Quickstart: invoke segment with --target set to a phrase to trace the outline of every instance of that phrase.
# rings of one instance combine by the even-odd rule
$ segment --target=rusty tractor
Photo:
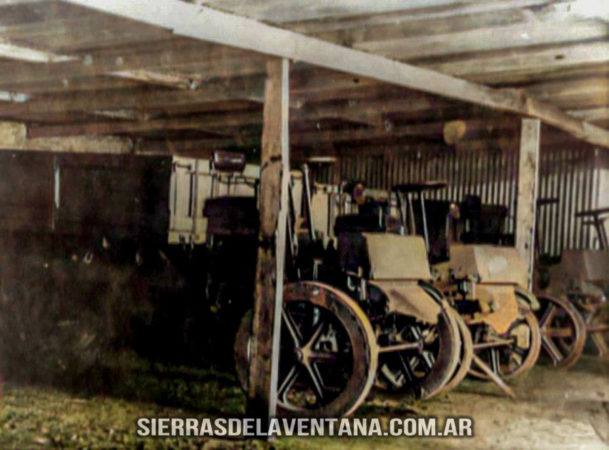
[[[609,214],[609,207],[577,212],[576,217],[580,218],[587,225],[594,226],[598,242],[599,249],[563,250],[561,262],[548,268],[548,278],[542,287],[542,292],[548,295],[568,300],[579,312],[583,318],[585,326],[585,333],[599,357],[609,358],[609,304],[607,298],[609,294],[609,243],[604,223]],[[561,356],[565,354],[570,342],[568,331],[562,328],[557,328],[554,334],[554,345],[552,351]],[[553,318],[558,315],[555,310],[547,313]]]
[[[450,380],[456,370],[461,352],[461,341],[458,320],[441,293],[433,287],[423,239],[416,236],[400,236],[383,231],[383,225],[364,212],[337,220],[338,251],[321,246],[313,233],[309,176],[305,166],[303,173],[303,210],[298,215],[291,188],[286,261],[287,282],[284,286],[277,393],[278,415],[341,416],[350,414],[365,400],[373,386],[418,398],[428,398],[440,392]],[[226,240],[238,236],[256,236],[255,200],[224,196],[209,199],[204,207],[208,223],[207,231],[211,245],[219,245],[219,236]],[[247,388],[251,345],[252,313],[242,319],[235,342],[235,357],[238,376],[243,387]],[[242,170],[242,164],[224,164],[222,154],[214,158],[214,177],[226,179]],[[251,220],[241,216],[248,201]]]
[[[467,325],[473,341],[474,363],[468,372],[473,376],[494,380],[509,396],[514,394],[503,380],[527,372],[537,361],[541,345],[541,332],[534,312],[539,306],[537,299],[527,288],[526,270],[519,258],[515,248],[499,244],[509,242],[510,237],[501,233],[505,210],[495,207],[484,209],[477,198],[469,198],[458,207],[446,201],[425,200],[425,192],[441,189],[447,185],[442,182],[425,182],[398,185],[392,188],[397,197],[403,232],[423,234],[435,277],[435,284],[447,297]]]
[[[554,291],[548,288],[549,269],[547,262],[550,258],[541,254],[540,234],[537,227],[535,243],[535,267],[533,283],[535,294],[540,304],[540,308],[536,312],[542,335],[542,353],[541,362],[548,362],[557,368],[565,369],[574,365],[582,355],[587,337],[586,324],[582,315],[573,303],[568,298],[566,292]],[[543,198],[537,200],[537,212],[538,218],[543,207],[550,207],[558,203],[558,198]]]

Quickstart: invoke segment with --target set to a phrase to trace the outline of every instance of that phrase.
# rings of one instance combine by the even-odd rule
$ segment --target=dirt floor
[[[364,405],[357,414],[361,416],[379,416],[383,418],[416,414],[443,417],[447,415],[470,416],[474,418],[475,438],[459,439],[424,439],[420,438],[346,439],[313,438],[309,439],[283,439],[271,444],[254,441],[241,442],[194,439],[142,439],[135,435],[135,419],[140,416],[238,415],[244,404],[243,397],[234,386],[204,390],[204,395],[213,397],[213,412],[192,411],[106,397],[85,397],[47,389],[11,385],[5,386],[0,405],[0,449],[47,448],[137,448],[141,449],[172,448],[311,448],[340,449],[379,448],[478,448],[482,449],[563,448],[609,449],[609,362],[587,356],[568,372],[556,371],[546,367],[538,367],[514,384],[519,399],[509,400],[492,384],[466,380],[457,390],[432,400],[415,404],[406,404],[395,399],[378,396]]]

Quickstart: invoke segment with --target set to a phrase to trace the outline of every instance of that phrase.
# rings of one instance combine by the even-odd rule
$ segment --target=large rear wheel
[[[457,322],[451,313],[451,308],[443,299],[442,295],[428,284],[422,286],[430,296],[429,300],[440,304],[441,310],[436,324],[426,323],[414,317],[395,312],[389,314],[377,324],[377,341],[379,345],[379,368],[376,386],[383,390],[394,392],[414,398],[428,399],[439,393],[450,380],[458,365],[462,342]]]
[[[278,415],[337,417],[349,415],[364,401],[374,381],[377,365],[377,348],[373,329],[362,309],[347,295],[325,284],[313,282],[302,282],[285,285],[284,300],[282,315],[281,338],[277,395]],[[237,373],[243,388],[247,390],[248,382],[249,352],[251,340],[252,315],[248,312],[242,321],[235,344],[235,356]]]
[[[467,375],[471,367],[474,354],[473,340],[469,328],[463,319],[456,310],[452,309],[451,313],[455,319],[458,325],[461,338],[461,349],[459,363],[449,382],[444,387],[443,391],[448,391],[457,387],[460,383]]]
[[[586,339],[586,325],[582,317],[573,304],[564,298],[541,295],[537,297],[541,307],[535,312],[540,326],[544,359],[551,362],[553,366],[561,368],[568,368],[577,362],[583,351]]]

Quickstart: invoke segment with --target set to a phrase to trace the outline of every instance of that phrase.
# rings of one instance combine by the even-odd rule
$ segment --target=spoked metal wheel
[[[473,340],[469,328],[463,319],[456,310],[452,309],[450,312],[454,318],[458,326],[461,339],[461,348],[458,366],[447,384],[443,388],[444,392],[456,388],[467,375],[471,367],[474,354]]]
[[[474,343],[474,353],[498,376],[503,379],[519,376],[532,368],[537,360],[541,349],[541,334],[538,322],[533,312],[529,309],[522,309],[518,318],[510,326],[507,332],[499,335],[486,324],[475,325],[471,330]],[[487,374],[472,368],[469,373],[479,378],[488,379]]]
[[[350,414],[364,401],[374,381],[377,365],[377,350],[373,329],[360,307],[345,294],[327,285],[310,281],[285,285],[284,291],[278,385],[278,415],[337,417]],[[252,316],[250,312],[243,319],[236,339],[235,352],[237,371],[242,386],[246,389],[249,363],[249,348],[251,337]]]
[[[379,360],[379,367],[376,386],[380,389],[417,398],[429,398],[441,391],[454,373],[459,360],[461,341],[457,325],[447,309],[443,308],[436,324],[425,323],[413,317],[397,313],[388,314],[378,326]]]
[[[567,368],[576,363],[583,351],[586,339],[586,326],[584,320],[579,312],[567,299],[542,295],[537,297],[541,308],[535,312],[540,325],[543,355],[556,367]]]

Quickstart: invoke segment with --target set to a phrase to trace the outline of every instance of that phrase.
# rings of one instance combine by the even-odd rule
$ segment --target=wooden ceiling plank
[[[79,60],[58,63],[54,64],[0,63],[0,86],[21,83],[59,81],[67,80],[77,77],[93,76],[132,70],[177,70],[181,67],[191,65],[197,61],[201,62],[201,76],[209,78],[260,73],[264,63],[261,58],[253,56],[244,57],[243,52],[237,52],[227,49],[219,49],[199,44],[198,46],[179,47],[174,49],[166,48],[160,51],[141,52],[124,49],[118,52],[98,52],[82,55]]]
[[[506,26],[526,23],[527,15],[520,9],[512,9],[498,12],[487,12],[473,15],[465,14],[448,18],[419,20],[377,25],[366,25],[359,28],[339,31],[313,34],[316,38],[348,46],[374,46],[376,42],[382,43],[427,36],[453,34],[479,29]]]
[[[373,129],[339,130],[316,131],[291,134],[291,143],[296,146],[312,146],[318,143],[333,143],[361,141],[368,141],[378,139],[393,138],[397,139],[405,137],[425,137],[429,138],[442,139],[445,121],[409,125],[392,127],[388,129]],[[516,129],[518,125],[515,120],[498,122],[479,119],[465,122],[468,136],[473,136],[486,133],[489,134],[494,130],[503,130]]]
[[[170,33],[166,30],[146,25],[138,24],[132,21],[116,20],[107,20],[112,16],[98,15],[81,18],[46,21],[0,28],[0,37],[9,41],[18,42],[26,46],[45,48],[52,52],[65,53],[88,51],[105,47],[155,41],[170,38]],[[90,30],[95,30],[94,34]]]
[[[595,144],[609,147],[609,132],[605,130],[572,118],[557,108],[529,98],[518,92],[492,89],[434,71],[390,60],[386,58],[339,46],[238,16],[175,0],[151,3],[143,0],[129,0],[118,2],[109,2],[102,0],[69,0],[73,3],[169,29],[179,35],[253,51],[269,55],[297,60],[331,69],[372,78],[380,81],[493,108],[537,117],[574,135]],[[609,44],[602,43],[596,48],[597,58],[609,58]]]
[[[392,125],[386,119],[387,114],[408,112],[415,113],[419,111],[454,106],[454,102],[417,93],[407,97],[384,99],[371,99],[352,101],[345,101],[339,104],[322,104],[292,105],[291,116],[292,122],[338,119],[372,126],[378,128]],[[201,116],[196,118],[177,118],[128,123],[118,122],[40,126],[32,125],[31,130],[37,136],[52,136],[114,134],[122,134],[170,129],[198,129],[214,127],[233,127],[259,125],[262,118],[259,112],[241,112],[237,111],[230,114]],[[3,112],[4,116],[23,114],[30,112],[45,113],[59,113],[85,107],[99,109],[102,101],[110,102],[115,100],[102,93],[98,104],[94,99],[74,95],[70,103],[51,102],[51,107],[41,103],[37,106],[35,102],[22,106],[12,106]],[[132,94],[130,101],[139,106],[139,110],[143,110],[144,99],[149,102],[147,106],[168,108],[168,100],[173,99],[174,104],[183,101],[194,102],[189,92],[171,91],[162,96],[155,92],[138,97]],[[116,105],[120,104],[121,95],[116,93]],[[241,96],[235,89],[228,89],[234,95]]]
[[[92,111],[102,109],[135,109],[139,110],[157,108],[161,108],[165,106],[222,101],[226,100],[245,99],[262,103],[263,77],[254,77],[226,82],[210,83],[196,90],[181,91],[165,90],[161,91],[149,90],[138,91],[126,90],[92,92],[85,96],[78,92],[57,96],[40,97],[24,103],[9,105],[0,112],[5,118],[15,115],[33,113],[59,113],[69,111]]]
[[[589,77],[574,79],[561,80],[539,83],[525,87],[526,92],[535,97],[541,99],[556,97],[573,95],[591,92],[598,93],[609,90],[609,78],[596,76],[597,77]]]
[[[595,39],[606,39],[609,34],[609,28],[605,22],[590,20],[585,22],[541,23],[528,23],[490,28],[482,28],[463,32],[428,35],[420,37],[364,42],[355,44],[355,48],[403,60],[463,53],[512,48],[530,47],[540,45],[558,44]]]
[[[141,87],[141,83],[135,80],[128,79],[109,76],[94,76],[90,77],[80,77],[62,81],[60,80],[53,80],[41,82],[27,83],[18,83],[7,85],[1,87],[6,90],[23,92],[32,96],[44,94],[48,95],[66,93],[78,91],[94,91],[131,88],[136,88]]]
[[[454,76],[459,76],[478,81],[492,80],[495,74],[548,72],[552,70],[567,68],[580,65],[603,64],[609,62],[609,42],[597,42],[592,43],[558,46],[548,49],[541,49],[513,51],[508,55],[467,58],[455,61],[423,64],[422,67]]]
[[[326,20],[320,20],[286,23],[285,26],[293,31],[309,34],[328,32],[383,25],[402,24],[408,22],[435,19],[447,19],[455,16],[474,15],[490,12],[502,11],[519,8],[537,7],[551,3],[547,0],[504,0],[500,2],[496,1],[469,3],[456,3],[440,7],[403,10],[396,12],[372,15],[368,14],[353,18],[333,18]]]

